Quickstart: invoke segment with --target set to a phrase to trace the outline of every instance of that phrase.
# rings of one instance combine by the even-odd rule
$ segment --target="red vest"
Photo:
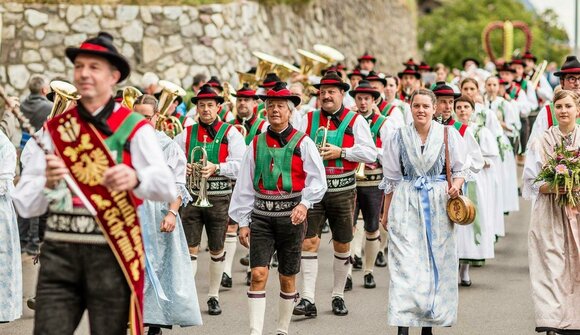
[[[357,114],[351,121],[348,126],[352,129],[350,134],[345,133],[343,139],[343,143],[342,148],[350,148],[354,146],[354,136],[353,132],[354,124],[358,117],[362,117]],[[347,160],[343,160],[343,164],[344,172],[353,171],[358,167],[359,162],[352,162]],[[307,135],[311,133],[312,120],[313,112],[307,114],[308,120],[308,124],[307,128],[305,132]],[[327,119],[322,111],[320,113],[319,126],[326,126],[328,120]],[[338,119],[342,121],[349,111],[348,108],[343,107],[342,112],[336,112],[341,113]],[[336,160],[328,161],[327,167],[336,167]],[[336,130],[337,128],[331,120],[329,130]]]
[[[221,140],[219,149],[218,154],[218,163],[224,163],[229,154],[227,140],[227,135],[231,129],[231,126],[229,126]],[[207,137],[207,141],[209,142],[214,140],[206,130],[205,128],[200,125],[198,128],[197,139],[201,143],[204,139],[204,135],[208,136]],[[191,134],[193,127],[191,126],[186,128],[186,141],[185,145],[186,155],[187,159],[190,160],[189,153]],[[226,123],[218,120],[217,122],[214,122],[213,127],[217,133],[222,124]]]

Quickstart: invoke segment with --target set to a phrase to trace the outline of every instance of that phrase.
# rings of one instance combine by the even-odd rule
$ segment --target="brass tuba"
[[[321,126],[316,130],[313,141],[315,143],[319,150],[324,147],[326,146],[327,142],[328,133],[330,125],[331,120],[331,116],[327,116],[327,123],[325,128],[325,126]],[[322,135],[318,135],[321,133],[322,131]]]
[[[159,81],[159,85],[162,89],[158,103],[159,109],[159,117],[156,124],[156,129],[165,132],[168,136],[172,138],[183,131],[183,127],[179,119],[173,116],[167,114],[169,108],[174,101],[179,96],[185,96],[186,92],[180,86],[165,80]]]
[[[203,146],[197,146],[193,148],[190,155],[190,159],[189,163],[191,164],[192,172],[189,178],[187,183],[189,192],[195,195],[199,195],[193,206],[198,207],[205,207],[203,208],[214,207],[209,201],[207,197],[207,178],[203,178],[201,175],[201,169],[207,166],[207,150],[206,152],[207,135],[204,135],[204,142]],[[195,155],[197,152],[201,152],[201,157],[199,161],[195,161]],[[198,190],[196,193],[196,189]]]
[[[320,44],[315,44],[313,47],[316,53],[317,53],[322,57],[327,60],[327,61],[329,65],[338,62],[340,62],[344,61],[345,57],[342,53],[337,50],[336,49],[326,45]]]
[[[55,81],[50,82],[50,86],[54,93],[53,107],[47,119],[51,119],[56,116],[68,110],[73,102],[78,100],[82,97],[78,92],[75,86],[67,82],[63,81],[59,81],[55,80]]]
[[[143,95],[143,93],[141,92],[136,88],[132,86],[128,86],[124,88],[123,89],[123,96],[122,105],[130,109],[131,110],[133,110],[134,104],[136,100],[138,97]]]
[[[302,49],[298,49],[297,52],[301,57],[301,63],[300,74],[307,76],[311,75],[320,76],[323,68],[327,65],[328,61],[324,58],[318,55]]]

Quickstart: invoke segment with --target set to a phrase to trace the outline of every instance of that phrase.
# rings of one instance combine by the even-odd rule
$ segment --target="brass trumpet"
[[[316,131],[313,139],[315,143],[319,150],[324,147],[326,147],[329,128],[330,126],[331,116],[327,116],[327,122],[326,127],[324,126],[320,126]],[[322,132],[322,136],[319,136],[320,132]]]
[[[207,178],[201,177],[201,170],[207,166],[207,150],[206,152],[207,135],[204,135],[204,142],[203,146],[198,146],[194,147],[190,155],[190,163],[192,168],[192,172],[189,178],[187,183],[189,192],[192,194],[199,196],[193,205],[196,207],[208,208],[213,206],[209,201],[207,197]],[[199,161],[195,161],[195,155],[197,152],[201,152],[201,157]],[[196,193],[196,189],[198,190]]]
[[[78,92],[75,86],[69,83],[63,81],[59,81],[55,80],[55,81],[50,82],[50,88],[55,92],[54,98],[53,107],[48,117],[50,119],[68,110],[71,105],[74,101],[78,100],[82,97]]]
[[[143,93],[136,88],[132,86],[128,86],[124,88],[123,89],[123,96],[122,105],[123,105],[131,110],[133,110],[134,104],[136,100],[138,97],[143,95]]]
[[[156,124],[156,129],[165,132],[169,137],[174,138],[175,136],[183,131],[183,127],[179,119],[173,116],[167,114],[168,110],[170,106],[178,96],[185,96],[186,92],[180,86],[168,81],[163,80],[159,81],[159,85],[162,89],[158,104],[159,108],[159,117]]]

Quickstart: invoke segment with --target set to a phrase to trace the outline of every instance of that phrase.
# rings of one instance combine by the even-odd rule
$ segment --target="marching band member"
[[[536,93],[541,106],[546,102],[552,100],[554,93],[552,88],[545,75],[541,75],[536,89]],[[522,57],[523,62],[525,67],[525,77],[529,82],[533,78],[536,70],[537,57],[533,55],[530,51],[526,51]]]
[[[36,294],[34,334],[72,334],[78,325],[85,309],[89,310],[89,321],[92,334],[127,334],[127,321],[131,315],[131,334],[140,334],[142,326],[141,309],[142,303],[143,265],[140,260],[143,250],[133,197],[166,202],[173,201],[177,195],[173,175],[166,164],[153,128],[140,116],[113,101],[113,86],[127,78],[130,72],[129,62],[114,48],[112,35],[101,32],[97,37],[86,40],[79,48],[69,47],[65,52],[70,61],[74,63],[74,83],[81,97],[77,106],[51,119],[46,126],[42,141],[49,153],[45,154],[37,144],[31,141],[30,156],[13,197],[15,205],[22,217],[38,216],[49,210],[45,240],[41,248],[41,265]],[[88,166],[96,166],[97,170],[88,170],[81,165],[73,165],[78,158],[81,154]],[[74,198],[64,182],[65,177],[75,183],[76,189]],[[96,182],[85,177],[99,177],[98,170],[103,170],[102,181]],[[111,158],[101,154],[107,150],[114,154]],[[100,158],[100,162],[92,161],[89,155]],[[123,220],[113,213],[120,213],[123,208]],[[134,276],[124,276],[131,271]],[[119,250],[124,251],[116,259]],[[100,219],[95,220],[93,213]]]
[[[261,94],[265,93],[279,82],[281,81],[279,77],[274,73],[267,73],[265,77],[259,86],[260,89],[259,89],[257,93]],[[256,115],[263,119],[266,119],[265,102],[260,102],[262,103],[259,103],[256,109]]]
[[[208,245],[210,250],[208,307],[209,315],[218,315],[222,312],[219,302],[219,289],[224,269],[224,244],[226,235],[228,216],[227,211],[232,191],[230,180],[236,179],[241,158],[246,148],[243,137],[234,127],[227,123],[218,120],[218,111],[224,99],[207,83],[200,90],[196,96],[192,98],[192,102],[196,104],[199,117],[198,122],[175,137],[174,141],[184,150],[187,158],[187,174],[192,178],[193,171],[192,160],[198,162],[204,158],[193,153],[195,147],[205,148],[207,155],[207,165],[201,168],[201,178],[207,179],[207,198],[213,207],[201,207],[191,204],[181,209],[182,219],[191,257],[191,263],[194,275],[197,271],[197,256],[204,226],[208,237]],[[199,188],[194,191],[199,193]]]
[[[494,158],[499,156],[497,139],[484,123],[475,121],[472,116],[475,112],[475,103],[468,95],[462,95],[454,101],[454,108],[458,121],[468,125],[467,131],[473,134],[479,146],[478,151],[470,153],[472,163],[470,169],[473,173],[473,180],[466,180],[464,188],[465,195],[472,200],[477,207],[476,217],[472,224],[457,227],[457,236],[458,256],[460,264],[460,282],[462,286],[471,286],[471,280],[469,274],[469,265],[483,265],[486,259],[494,258],[495,228],[495,218],[498,211],[501,215],[501,210],[496,207],[495,198],[498,192],[495,187],[496,175],[502,171],[495,165]]]
[[[328,189],[322,201],[314,206],[308,213],[308,227],[305,240],[303,244],[302,267],[304,282],[302,299],[294,310],[294,314],[315,317],[317,313],[315,302],[315,287],[318,270],[317,252],[319,247],[322,227],[327,218],[331,229],[334,251],[334,283],[332,295],[332,310],[335,315],[345,315],[349,313],[344,302],[344,289],[351,263],[349,244],[353,237],[353,215],[356,190],[355,170],[359,162],[371,163],[376,160],[377,154],[368,123],[363,117],[344,108],[342,103],[345,92],[349,90],[349,85],[343,82],[336,72],[330,70],[315,87],[319,90],[321,109],[307,114],[303,119],[300,128],[317,142],[316,136],[320,125],[325,128],[326,145],[319,148],[325,165]]]
[[[486,79],[485,84],[484,105],[491,110],[495,112],[503,130],[502,134],[497,138],[501,163],[501,169],[503,190],[502,194],[503,200],[503,207],[502,212],[511,212],[519,210],[518,181],[517,174],[517,169],[514,152],[511,143],[510,138],[518,137],[520,125],[519,113],[513,108],[512,104],[505,100],[499,93],[500,86],[499,79],[495,76],[491,76]]]
[[[380,93],[379,97],[375,101],[379,111],[382,115],[388,118],[393,125],[397,128],[401,127],[405,125],[405,120],[403,112],[401,108],[397,108],[392,102],[390,103],[386,101],[383,97],[387,83],[387,79],[379,77],[377,74],[371,71],[366,79],[372,87]]]
[[[515,74],[513,83],[517,87],[524,91],[528,100],[528,104],[530,111],[536,111],[538,108],[538,100],[535,89],[531,86],[525,77],[525,64],[521,58],[514,58],[510,64],[510,66],[514,71]],[[521,121],[520,140],[523,148],[527,148],[527,142],[529,138],[531,130],[531,127],[529,118],[529,114],[521,117]]]
[[[560,85],[563,90],[569,90],[574,92],[580,94],[580,63],[576,56],[568,56],[565,61],[560,70],[554,73],[555,76],[559,77],[560,81]],[[555,116],[555,110],[552,102],[548,102],[543,107],[538,114],[534,123],[528,143],[541,138],[546,130],[553,126],[557,126],[558,122]],[[580,123],[580,118],[576,121]]]
[[[382,201],[382,192],[378,187],[382,179],[382,171],[380,163],[382,159],[382,144],[386,137],[389,131],[394,131],[399,125],[390,117],[386,117],[382,115],[374,102],[380,98],[380,92],[367,81],[363,79],[355,89],[348,92],[355,100],[357,108],[357,113],[363,117],[368,123],[370,127],[374,142],[378,152],[378,159],[375,163],[369,164],[364,164],[364,179],[357,181],[357,192],[355,208],[353,219],[356,222],[359,212],[362,212],[364,223],[364,229],[366,240],[364,253],[365,257],[364,262],[364,288],[375,288],[376,284],[373,275],[373,269],[380,247],[380,236],[379,227],[380,213]],[[357,241],[353,240],[352,245]],[[362,228],[357,227],[357,230]]]
[[[421,74],[416,71],[415,67],[410,66],[406,66],[406,67],[403,71],[398,73],[397,75],[401,82],[399,91],[398,95],[398,99],[404,102],[408,103],[411,95],[415,89],[417,89],[420,83]]]
[[[398,335],[409,335],[409,327],[422,327],[422,335],[432,334],[432,327],[452,326],[457,321],[458,289],[456,279],[458,275],[458,260],[456,256],[456,245],[454,224],[449,220],[446,210],[447,197],[458,197],[469,165],[466,161],[467,151],[458,132],[449,130],[433,120],[436,97],[430,90],[418,89],[411,98],[411,106],[413,113],[413,123],[394,132],[384,145],[383,162],[384,179],[381,185],[385,193],[384,209],[382,223],[389,232],[389,249],[388,258],[390,277],[388,311],[388,324],[398,327]],[[452,186],[448,191],[445,175],[446,158],[452,172]],[[446,132],[450,157],[446,157],[444,147]]]
[[[367,51],[365,51],[365,53],[357,59],[358,63],[358,67],[360,70],[362,74],[366,75],[372,71],[374,71],[374,70],[376,63],[376,58]],[[350,86],[353,87],[357,87],[355,86]]]
[[[156,134],[167,164],[173,173],[175,178],[178,195],[177,199],[170,203],[149,201],[145,201],[140,208],[140,217],[142,221],[142,231],[146,256],[146,265],[147,276],[144,292],[144,323],[149,326],[148,335],[154,335],[161,334],[161,328],[170,328],[174,325],[184,326],[202,325],[201,317],[196,289],[195,280],[190,270],[189,255],[186,238],[178,211],[180,207],[192,201],[191,197],[185,186],[186,160],[184,153],[174,141],[162,131],[157,130]],[[152,95],[141,95],[135,101],[133,107],[135,112],[141,114],[153,127],[157,123],[159,116],[157,101]]]
[[[234,116],[230,109],[232,109],[230,105],[222,103],[219,107],[218,114],[221,121],[225,122],[229,122],[233,120]],[[229,92],[224,93],[224,89],[222,85],[217,76],[211,76],[209,80],[208,80],[206,84],[213,88],[217,95],[223,96],[225,94],[229,94]]]
[[[238,125],[244,127],[246,133],[245,140],[245,144],[249,145],[256,136],[266,131],[268,125],[267,121],[254,114],[257,104],[258,97],[255,92],[246,84],[235,93],[236,101],[236,108],[237,114],[234,120],[228,122],[232,125]],[[226,234],[225,245],[225,261],[224,270],[222,277],[221,286],[228,288],[232,288],[232,267],[236,249],[238,237],[237,235],[238,229],[238,224],[233,220],[229,220]]]
[[[261,335],[266,309],[266,295],[265,290],[268,277],[270,260],[274,252],[277,252],[279,264],[280,296],[278,306],[278,327],[275,334],[287,335],[294,303],[298,296],[295,285],[295,276],[300,270],[300,258],[303,237],[306,229],[305,222],[308,210],[322,199],[327,188],[323,164],[314,142],[305,134],[294,129],[289,123],[290,115],[301,100],[287,89],[285,83],[278,83],[262,97],[266,104],[267,115],[270,125],[267,131],[255,137],[245,153],[230,207],[229,212],[233,220],[240,223],[240,242],[250,249],[250,262],[252,270],[251,286],[247,294],[248,298],[250,319],[250,335]]]

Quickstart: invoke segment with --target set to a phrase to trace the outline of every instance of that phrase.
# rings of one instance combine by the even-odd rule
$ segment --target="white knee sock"
[[[249,311],[250,321],[250,335],[262,335],[266,305],[266,295],[265,291],[247,291]]]
[[[315,287],[317,278],[318,270],[318,260],[316,252],[302,252],[301,263],[301,270],[303,278],[303,292],[302,297],[312,303],[316,302],[315,301]]]
[[[192,271],[194,279],[195,278],[197,271],[197,255],[190,255]]]
[[[333,269],[334,275],[334,285],[332,295],[332,297],[344,297],[344,288],[346,283],[347,277],[349,270],[352,266],[350,259],[350,252],[343,253],[339,253],[335,252],[334,255]]]
[[[234,233],[227,233],[225,240],[225,254],[224,271],[228,276],[232,277],[232,266],[235,253],[237,245],[237,235]]]
[[[379,231],[371,233],[367,233],[366,238],[365,250],[364,269],[364,274],[373,273],[374,264],[380,247],[380,240],[379,242],[380,235]]]
[[[221,280],[222,275],[224,268],[224,250],[220,254],[216,255],[211,255],[210,265],[209,291],[208,296],[211,297],[219,298],[219,291]]]
[[[278,313],[278,324],[277,333],[282,333],[287,335],[292,314],[297,295],[297,292],[289,293],[280,292],[279,304]]]
[[[379,251],[383,251],[384,253],[384,250],[387,245],[387,231],[384,229],[382,225],[379,225],[380,237],[380,244]]]
[[[354,234],[353,239],[350,245],[351,254],[354,256],[361,257],[362,255],[362,248],[364,236],[364,224],[362,220],[357,220],[357,222],[355,226],[355,230]]]

